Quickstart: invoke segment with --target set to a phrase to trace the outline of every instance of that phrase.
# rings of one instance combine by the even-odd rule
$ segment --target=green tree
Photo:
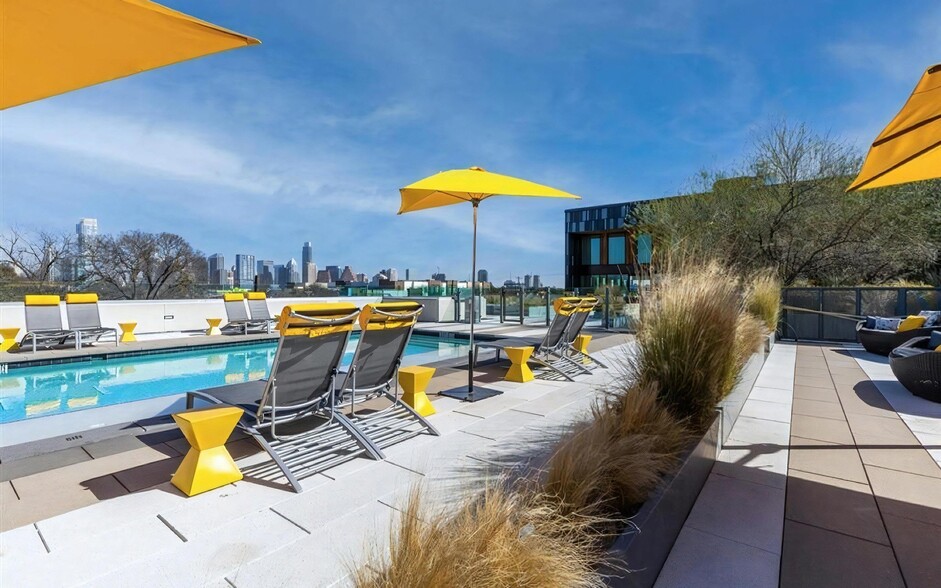
[[[755,139],[742,167],[729,171],[704,171],[697,180],[697,187],[690,196],[658,200],[639,210],[640,224],[662,245],[719,256],[745,272],[773,267],[785,285],[804,283],[823,285],[881,283],[897,280],[925,279],[936,269],[941,242],[939,223],[941,195],[939,184],[930,182],[848,194],[844,191],[862,163],[857,153],[846,144],[812,132],[807,126],[779,122]]]

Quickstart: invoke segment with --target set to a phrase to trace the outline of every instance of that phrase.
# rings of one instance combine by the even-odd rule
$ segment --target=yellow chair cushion
[[[266,292],[248,292],[246,297],[250,300],[266,300]]]
[[[342,302],[331,302],[293,305],[285,306],[280,314],[277,327],[282,336],[295,336],[299,335],[313,337],[344,331],[352,331],[354,323],[359,313],[359,308],[352,303]],[[335,324],[331,325],[303,320],[307,317],[329,321],[339,321]]]
[[[229,302],[235,301],[239,301],[244,299],[244,293],[240,292],[234,293],[224,293],[224,301]]]
[[[573,314],[578,308],[582,299],[575,297],[559,297],[552,303],[557,314],[565,316]]]
[[[899,332],[907,331],[919,328],[923,326],[927,319],[927,317],[921,316],[909,316],[902,320],[897,330]]]
[[[67,304],[73,304],[98,303],[98,295],[95,293],[68,293],[65,300]]]
[[[24,299],[25,306],[51,306],[60,304],[60,297],[57,295],[26,295]]]
[[[389,302],[366,304],[359,315],[359,324],[363,330],[377,330],[410,327],[417,322],[417,311],[422,310],[422,305],[412,301],[403,301],[399,302]]]

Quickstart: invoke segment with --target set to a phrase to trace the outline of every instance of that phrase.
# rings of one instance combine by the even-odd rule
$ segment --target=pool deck
[[[462,488],[516,461],[538,437],[559,434],[560,428],[584,412],[597,392],[617,371],[598,370],[573,382],[538,380],[524,385],[501,382],[505,365],[489,364],[475,371],[477,382],[504,390],[505,394],[470,405],[431,394],[438,413],[429,418],[443,436],[419,436],[388,449],[385,462],[358,459],[303,480],[304,493],[294,494],[281,481],[262,474],[267,457],[244,437],[228,444],[246,475],[246,480],[188,499],[167,482],[187,444],[172,430],[84,447],[81,461],[16,477],[0,485],[0,586],[310,586],[349,585],[348,572],[367,544],[386,540],[390,522],[413,484],[420,482],[430,491],[427,500],[442,506]],[[742,412],[657,581],[657,586],[936,586],[941,573],[941,413],[941,406],[909,395],[892,376],[886,360],[851,346],[778,343],[773,349]],[[591,351],[616,362],[632,346],[628,336],[596,337]],[[431,392],[462,384],[467,373],[455,368],[442,368],[432,382]]]
[[[79,448],[88,455],[79,462],[2,482],[2,495],[0,546],[0,586],[232,586],[322,586],[347,582],[348,566],[360,552],[368,536],[380,543],[391,520],[412,485],[422,480],[429,489],[429,500],[442,500],[478,480],[507,460],[506,454],[531,439],[555,432],[587,408],[599,388],[617,374],[616,370],[599,370],[574,382],[538,380],[523,385],[501,381],[506,365],[488,364],[475,372],[477,382],[505,391],[503,395],[472,404],[431,394],[437,413],[429,418],[443,436],[422,435],[386,449],[387,460],[356,459],[302,480],[304,492],[296,495],[283,481],[266,475],[269,458],[245,438],[227,444],[246,476],[243,481],[191,498],[186,498],[167,482],[187,446],[174,430],[157,437]],[[628,336],[612,335],[595,339],[592,351],[615,363],[630,345]],[[431,393],[465,382],[466,371],[445,367],[432,382]]]

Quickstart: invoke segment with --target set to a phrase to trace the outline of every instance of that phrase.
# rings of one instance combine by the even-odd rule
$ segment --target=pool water
[[[222,346],[198,350],[173,352],[121,358],[98,359],[82,362],[12,369],[7,374],[0,374],[0,423],[4,423],[50,415],[184,393],[188,391],[262,379],[268,376],[276,348],[276,342],[265,342],[260,344]],[[425,363],[459,355],[466,345],[432,336],[413,335],[405,352],[404,364]],[[354,332],[343,361],[344,365],[350,363],[359,334]]]

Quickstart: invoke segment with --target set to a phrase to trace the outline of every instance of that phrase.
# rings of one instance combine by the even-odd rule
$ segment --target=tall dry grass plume
[[[746,287],[745,296],[745,308],[749,313],[758,318],[769,332],[773,332],[777,329],[781,310],[781,281],[773,271],[767,270],[753,274]]]
[[[694,430],[703,430],[711,421],[717,404],[728,391],[728,383],[734,381],[738,368],[735,348],[737,323],[742,306],[738,278],[733,272],[716,262],[675,264],[664,276],[654,276],[654,287],[642,296],[642,320],[637,336],[637,354],[633,357],[631,368],[640,384],[658,386],[660,399],[678,419],[686,419]]]
[[[630,516],[639,504],[643,503],[665,474],[669,473],[678,463],[678,455],[690,438],[687,430],[658,400],[655,385],[633,386],[610,395],[593,406],[590,418],[578,424],[561,440],[547,465],[545,491],[558,498],[563,512],[577,515],[591,513],[609,518]]]
[[[595,522],[591,517],[567,516],[550,497],[531,489],[516,491],[495,484],[478,497],[469,497],[455,514],[424,508],[421,488],[415,488],[392,531],[387,549],[374,548],[352,572],[354,585],[360,588],[400,588],[510,586],[545,588],[564,586],[589,588],[605,586],[595,569],[602,555],[587,527]]]

